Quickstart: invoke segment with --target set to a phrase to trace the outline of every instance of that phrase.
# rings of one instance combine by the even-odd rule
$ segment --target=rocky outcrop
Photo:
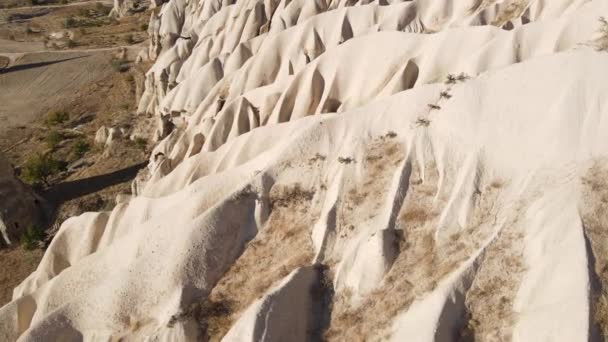
[[[114,4],[109,16],[121,17],[129,15],[137,12],[141,12],[145,10],[152,5],[156,6],[164,1],[162,0],[114,0]]]
[[[27,186],[20,181],[16,176],[11,164],[1,153],[0,155],[0,248],[18,243],[21,236],[28,227],[41,224],[44,219],[44,213],[41,199]]]

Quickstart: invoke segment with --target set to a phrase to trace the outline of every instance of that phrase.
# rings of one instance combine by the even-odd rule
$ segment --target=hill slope
[[[138,108],[158,117],[157,144],[146,172],[135,183],[136,196],[121,201],[112,212],[88,213],[66,220],[48,248],[37,270],[14,291],[13,301],[0,309],[0,340],[147,340],[302,341],[306,340],[483,341],[593,341],[608,337],[608,215],[604,209],[608,196],[608,83],[608,54],[600,50],[608,32],[598,17],[608,14],[606,1],[350,1],[298,0],[188,1],[170,0],[151,22],[152,38],[148,56],[157,60],[147,75],[146,90]]]

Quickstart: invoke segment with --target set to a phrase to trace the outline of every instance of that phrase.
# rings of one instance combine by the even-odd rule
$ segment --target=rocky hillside
[[[366,0],[158,0],[148,27],[150,43],[137,60],[152,61],[138,109],[142,118],[152,115],[156,126],[137,128],[157,138],[147,169],[133,183],[133,197],[120,196],[113,211],[87,213],[65,220],[36,270],[14,292],[12,301],[0,309],[0,341],[107,340],[160,341],[600,341],[608,337],[608,143],[605,137],[608,125],[608,2],[601,0]]]

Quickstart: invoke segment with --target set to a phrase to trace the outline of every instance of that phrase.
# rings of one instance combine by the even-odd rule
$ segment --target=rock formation
[[[41,199],[28,187],[16,178],[13,168],[6,158],[0,152],[0,200],[0,240],[0,248],[18,243],[21,236],[29,226],[40,224],[44,217],[44,213]]]
[[[608,336],[608,159],[608,82],[608,56],[605,51],[607,2],[603,0],[409,0],[170,0],[152,17],[150,59],[156,61],[148,73],[138,112],[157,117],[157,142],[146,171],[133,186],[136,197],[121,199],[112,212],[88,213],[67,220],[56,234],[37,270],[14,291],[13,301],[0,309],[0,340],[40,341],[44,340],[249,341],[304,341],[324,339],[334,341],[595,341]]]

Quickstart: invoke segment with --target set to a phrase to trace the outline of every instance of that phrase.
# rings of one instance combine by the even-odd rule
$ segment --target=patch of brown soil
[[[12,10],[0,16],[0,38],[21,42],[44,42],[49,49],[79,49],[104,48],[136,44],[147,39],[147,25],[149,18],[149,12],[138,13],[118,19],[109,18],[107,14],[112,6],[108,4],[98,5],[97,2],[89,2],[84,5],[43,8],[34,6],[32,9]],[[67,45],[67,39],[53,39],[48,37],[52,33],[66,30],[72,32],[73,36],[69,45]]]
[[[44,251],[40,249],[31,250],[25,250],[21,245],[6,249],[0,249],[0,279],[0,307],[11,301],[13,289],[34,271],[42,258]]]

